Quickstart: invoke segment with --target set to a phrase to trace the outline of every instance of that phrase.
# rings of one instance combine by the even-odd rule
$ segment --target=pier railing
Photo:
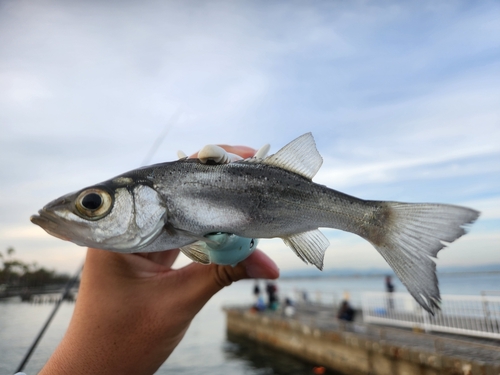
[[[500,339],[500,296],[484,296],[442,295],[441,309],[433,316],[422,309],[410,295],[405,293],[394,293],[366,292],[362,298],[363,316],[364,322],[421,329],[427,332],[433,331]]]

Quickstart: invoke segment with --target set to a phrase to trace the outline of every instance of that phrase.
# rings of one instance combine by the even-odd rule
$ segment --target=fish
[[[323,270],[324,254],[330,243],[319,228],[333,228],[353,233],[370,242],[387,262],[415,300],[432,315],[439,308],[440,294],[434,259],[440,250],[466,233],[466,229],[481,215],[477,210],[455,205],[432,203],[411,203],[365,200],[348,195],[312,181],[323,162],[311,133],[306,133],[291,142],[272,155],[239,160],[228,163],[201,162],[197,159],[182,159],[134,169],[108,180],[63,196],[49,203],[29,219],[51,235],[84,246],[124,253],[153,252],[179,248],[189,257],[198,262],[207,264],[211,262],[208,254],[200,249],[199,243],[211,243],[210,234],[227,233],[250,239],[280,238],[304,262]]]

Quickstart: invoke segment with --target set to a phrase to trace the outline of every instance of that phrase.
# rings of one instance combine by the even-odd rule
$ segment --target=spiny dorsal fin
[[[276,153],[260,161],[264,164],[275,166],[293,172],[309,179],[313,178],[321,166],[323,161],[321,156],[317,150],[314,139],[311,133],[307,133],[290,142]]]
[[[209,162],[212,162],[216,164],[227,164],[231,162],[242,160],[241,156],[231,153],[227,152],[226,150],[219,146],[215,145],[205,145],[198,153],[198,158],[201,163],[205,164]]]
[[[323,265],[324,254],[329,245],[328,239],[324,236],[322,232],[317,229],[310,231],[291,235],[287,237],[283,237],[283,240],[287,246],[291,248],[305,263],[310,263],[314,265],[322,271]]]
[[[270,144],[266,144],[260,148],[253,157],[253,158],[258,159],[264,159],[267,155],[270,149]]]
[[[197,241],[197,242],[184,246],[180,248],[181,252],[185,255],[190,259],[196,262],[204,264],[210,264],[211,262],[208,254],[208,250],[206,248],[206,243],[203,241]]]

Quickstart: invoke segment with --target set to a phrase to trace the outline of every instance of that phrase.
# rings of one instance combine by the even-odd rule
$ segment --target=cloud
[[[50,246],[28,229],[28,217],[50,200],[63,194],[106,179],[139,166],[157,137],[167,128],[167,134],[151,162],[174,160],[178,148],[190,153],[207,143],[246,144],[257,148],[269,141],[273,152],[297,136],[312,130],[325,161],[315,181],[370,199],[436,200],[471,205],[484,211],[478,226],[488,233],[499,233],[490,224],[499,218],[495,208],[499,197],[500,111],[499,3],[468,4],[424,2],[417,5],[393,2],[368,3],[364,1],[304,3],[276,2],[131,2],[71,2],[21,0],[0,4],[0,121],[2,125],[0,169],[2,199],[0,203],[0,246],[15,246],[19,253],[62,263],[66,253],[53,239]],[[334,248],[346,248],[346,255],[336,254],[331,264],[337,267],[352,262],[371,246],[333,236]],[[281,259],[283,267],[299,267],[303,264],[279,241],[271,243],[269,251]],[[488,244],[484,259],[497,259],[493,247]],[[368,262],[379,262],[380,256],[369,249]],[[177,110],[182,114],[170,125],[169,120]]]
[[[22,72],[11,71],[5,72],[0,72],[0,87],[5,88],[0,94],[0,101],[4,102],[6,106],[18,106],[24,109],[35,101],[41,99],[46,99],[51,97],[51,92],[45,88],[43,84],[38,77]]]
[[[496,172],[500,167],[495,163],[483,166],[483,170],[477,166],[471,170],[461,166],[469,161],[467,160],[482,156],[492,160],[500,156],[500,152],[497,153],[494,149],[486,147],[479,147],[463,151],[457,151],[449,153],[444,153],[440,155],[434,154],[430,156],[410,157],[399,159],[392,159],[375,162],[368,160],[362,163],[359,162],[353,165],[347,166],[341,165],[340,161],[335,162],[333,167],[323,167],[318,173],[316,179],[318,182],[326,185],[343,187],[361,184],[383,183],[397,179],[419,179],[423,177],[422,173],[436,167],[440,167],[439,172],[426,176],[426,178],[435,179],[441,179],[447,177],[452,177],[472,174]],[[455,168],[453,164],[457,164],[461,167]]]
[[[464,203],[466,206],[473,207],[481,212],[480,220],[500,220],[500,196],[494,196],[496,197],[484,198],[484,199],[465,202]]]

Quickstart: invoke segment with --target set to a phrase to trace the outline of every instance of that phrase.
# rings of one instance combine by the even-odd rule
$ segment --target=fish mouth
[[[30,217],[30,221],[34,224],[41,226],[43,228],[46,223],[49,222],[48,218],[41,215],[43,214],[41,210],[38,213],[38,215],[33,215]]]
[[[39,226],[51,235],[66,241],[70,241],[69,238],[61,234],[61,226],[59,222],[44,210],[39,210],[37,215],[32,215],[29,220],[34,224]]]
[[[33,223],[42,227],[47,224],[50,223],[56,223],[56,221],[53,217],[44,210],[43,209],[39,210],[37,215],[32,215],[29,220]]]

